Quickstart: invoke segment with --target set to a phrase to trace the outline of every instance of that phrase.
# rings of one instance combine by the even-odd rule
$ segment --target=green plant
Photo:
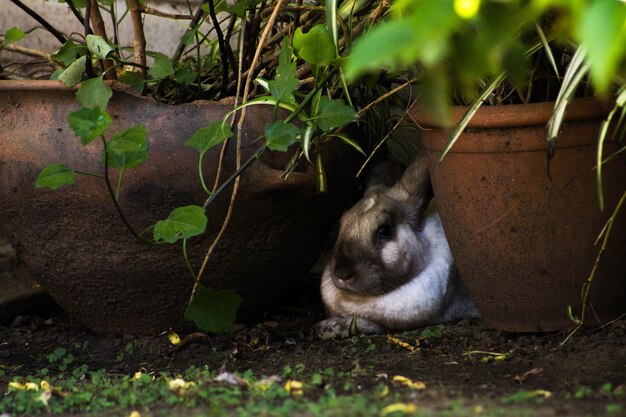
[[[242,0],[230,5],[223,1],[206,0],[195,12],[175,54],[171,57],[146,49],[141,16],[155,11],[134,1],[127,2],[127,11],[120,15],[110,3],[90,1],[85,4],[72,0],[66,4],[84,27],[84,34],[70,39],[35,14],[35,18],[63,44],[56,52],[47,56],[55,69],[50,77],[76,89],[76,99],[83,107],[67,116],[69,125],[83,146],[101,146],[102,172],[81,172],[59,162],[42,169],[36,183],[37,187],[55,189],[74,184],[78,176],[86,175],[102,179],[123,222],[133,236],[150,245],[180,242],[184,260],[195,283],[184,316],[205,332],[229,332],[242,299],[233,291],[212,291],[200,283],[207,262],[230,220],[229,214],[200,267],[190,264],[188,246],[194,237],[204,234],[207,223],[205,208],[228,186],[234,183],[231,202],[237,194],[239,175],[267,150],[293,152],[292,162],[285,168],[285,177],[304,160],[316,166],[318,191],[326,191],[326,178],[322,161],[323,148],[329,140],[341,140],[363,154],[362,147],[342,130],[345,126],[360,118],[343,75],[343,56],[351,45],[352,39],[383,15],[388,5],[384,2],[367,3],[355,0],[340,2],[328,0],[324,7],[316,5],[288,4],[282,0],[267,2]],[[169,216],[150,225],[134,225],[130,223],[119,200],[125,177],[148,161],[148,132],[144,126],[136,125],[111,137],[107,130],[112,120],[106,109],[113,93],[108,80],[118,80],[169,104],[201,98],[212,99],[233,95],[243,98],[225,118],[198,130],[185,144],[198,151],[198,172],[201,185],[207,196],[206,201],[172,210]],[[237,169],[224,183],[211,185],[201,172],[206,152],[229,141],[241,142],[236,129],[243,121],[246,109],[254,105],[272,106],[275,110],[273,119],[266,127],[257,151],[245,162],[237,152]],[[135,33],[131,59],[130,50],[116,35],[108,36],[102,24],[102,12],[109,13],[114,31],[126,15],[133,20]],[[10,29],[5,35],[3,46],[17,42],[24,34],[18,29]],[[230,25],[224,32],[218,22],[217,13],[227,16]],[[211,20],[211,28],[204,34],[202,24]],[[20,1],[13,2],[24,9]]]

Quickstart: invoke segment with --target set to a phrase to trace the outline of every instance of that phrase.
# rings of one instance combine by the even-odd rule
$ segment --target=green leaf
[[[236,292],[232,290],[212,291],[199,283],[194,296],[187,308],[186,308],[184,316],[186,320],[191,321],[202,331],[206,333],[226,333],[230,332],[236,319],[236,312],[242,302],[241,298]]]
[[[190,84],[196,81],[196,75],[195,73],[191,71],[191,69],[187,67],[184,67],[177,70],[176,71],[174,77],[177,82],[184,84]]]
[[[582,43],[586,48],[591,65],[590,74],[596,88],[600,91],[605,92],[611,84],[615,74],[623,60],[626,49],[626,27],[624,23],[626,19],[626,3],[612,0],[600,0],[589,3],[587,12],[581,14],[579,37]]]
[[[279,101],[286,101],[292,103],[294,99],[292,94],[298,84],[298,80],[295,75],[296,71],[296,63],[292,61],[293,51],[288,38],[285,38],[281,46],[281,51],[279,57],[279,64],[276,70],[275,75],[273,80],[268,82],[268,88],[272,96],[276,98]]]
[[[194,205],[182,207],[174,209],[170,214],[167,219],[158,221],[155,225],[153,231],[154,240],[157,241],[163,240],[168,243],[174,243],[181,239],[186,239],[204,233],[208,221],[203,207]]]
[[[323,24],[317,24],[310,29],[306,34],[302,32],[301,28],[297,28],[293,36],[293,45],[297,56],[316,67],[327,65],[336,57],[335,47],[331,35]]]
[[[228,138],[232,137],[233,133],[230,125],[220,120],[212,123],[205,127],[197,129],[191,138],[185,142],[185,145],[194,148],[201,154],[203,154],[211,148],[224,142]]]
[[[16,42],[24,38],[25,37],[25,33],[20,29],[16,27],[13,27],[4,32],[4,45],[8,45]]]
[[[343,100],[339,99],[329,99],[325,96],[322,96],[319,103],[318,113],[315,118],[320,128],[321,129],[326,132],[334,128],[340,127],[350,123],[358,119],[358,114],[353,108],[345,104]]]
[[[107,151],[109,155],[109,163],[113,166],[120,169],[130,169],[142,165],[147,159],[147,150],[148,146],[146,138],[147,132],[143,125],[136,125],[116,135],[107,143]]]
[[[111,119],[107,112],[101,110],[98,107],[91,109],[84,107],[74,112],[73,112],[68,115],[68,122],[75,135],[80,137],[82,145],[87,145],[96,138],[102,135],[111,122]]]
[[[81,81],[83,73],[85,72],[86,62],[86,56],[81,56],[81,57],[72,62],[59,76],[58,79],[63,82],[66,86],[71,87],[75,85]]]
[[[175,74],[175,71],[171,59],[167,56],[161,53],[152,53],[151,55],[154,57],[155,61],[148,71],[148,73],[152,78],[157,79],[162,79]]]
[[[97,59],[106,59],[109,54],[114,50],[105,39],[97,35],[90,34],[86,36],[86,43],[87,47]]]
[[[292,123],[286,124],[282,121],[277,121],[268,124],[265,129],[265,139],[267,147],[271,150],[280,151],[287,151],[288,147],[297,141],[297,137],[299,133],[299,129]]]
[[[106,108],[109,101],[112,96],[112,91],[110,87],[103,82],[103,75],[82,82],[76,94],[76,99],[81,103],[83,107],[90,108],[98,108],[104,111]]]
[[[131,86],[135,90],[142,93],[146,81],[141,75],[140,73],[133,71],[126,71],[119,77],[119,81]]]
[[[68,40],[51,56],[54,60],[68,66],[78,59],[78,57],[86,54],[87,50],[86,46],[78,44],[76,44],[70,40]]]
[[[41,171],[36,180],[36,188],[47,188],[55,190],[65,185],[71,185],[75,183],[75,172],[67,167],[65,164],[57,163],[48,166]]]

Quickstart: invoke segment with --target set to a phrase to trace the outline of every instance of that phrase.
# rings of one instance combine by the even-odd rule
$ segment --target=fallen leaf
[[[295,397],[298,397],[303,395],[303,386],[302,382],[295,380],[290,380],[285,383],[284,387],[286,391],[290,394]]]
[[[178,346],[181,344],[181,340],[179,336],[176,332],[170,331],[166,333],[166,336],[172,345],[177,346]]]
[[[247,387],[250,383],[246,380],[238,376],[233,373],[226,371],[222,371],[215,379],[215,381],[224,382],[242,387]]]
[[[416,346],[413,346],[395,337],[389,335],[388,334],[387,339],[392,345],[396,345],[408,350],[412,353],[418,352],[419,348],[420,347]],[[416,342],[419,344],[419,341]]]
[[[392,381],[406,386],[412,389],[419,390],[424,390],[426,387],[425,383],[421,381],[414,381],[409,378],[399,375],[397,375],[392,377]]]
[[[411,414],[416,412],[418,407],[412,403],[395,403],[387,406],[383,408],[380,412],[380,417],[386,416],[390,414],[395,413]]]

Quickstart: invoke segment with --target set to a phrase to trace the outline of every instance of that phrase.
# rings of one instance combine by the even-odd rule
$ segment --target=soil
[[[323,341],[315,338],[312,327],[322,314],[320,310],[286,309],[267,316],[265,321],[255,326],[240,326],[230,335],[212,336],[196,333],[181,336],[183,343],[174,347],[166,336],[111,338],[96,335],[63,317],[44,319],[20,317],[11,326],[0,331],[0,365],[5,373],[0,379],[0,392],[5,392],[11,377],[29,375],[49,365],[47,355],[61,346],[74,355],[76,364],[87,364],[91,370],[104,368],[111,374],[131,375],[138,370],[180,372],[193,365],[236,372],[252,369],[256,375],[281,375],[286,367],[304,366],[307,372],[319,372],[330,367],[338,371],[351,371],[355,381],[366,389],[393,375],[401,375],[424,382],[427,387],[419,399],[421,406],[429,410],[449,409],[449,403],[460,400],[467,404],[495,404],[506,409],[506,399],[522,390],[542,390],[550,392],[549,398],[528,402],[529,414],[542,416],[563,415],[573,416],[626,415],[626,320],[618,320],[600,329],[579,331],[561,347],[566,334],[515,334],[486,330],[480,321],[444,326],[386,336],[364,336],[341,340]],[[134,347],[130,352],[126,347],[130,341]]]

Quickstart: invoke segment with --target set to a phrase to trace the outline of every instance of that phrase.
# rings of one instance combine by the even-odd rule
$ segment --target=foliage
[[[135,32],[134,59],[129,62],[128,51],[117,37],[111,38],[94,24],[95,33],[86,27],[83,42],[68,38],[50,58],[57,68],[51,76],[69,87],[78,86],[76,98],[82,107],[68,115],[68,123],[83,147],[98,142],[102,148],[102,172],[80,172],[60,163],[44,168],[37,179],[36,187],[54,189],[75,184],[77,176],[86,175],[100,178],[105,182],[113,203],[129,231],[140,240],[150,244],[181,242],[185,261],[195,283],[185,317],[206,332],[229,332],[242,299],[232,291],[211,291],[201,284],[200,275],[191,263],[187,252],[189,241],[205,234],[208,221],[205,212],[206,206],[264,151],[293,151],[294,159],[286,169],[285,177],[295,168],[303,157],[317,168],[318,191],[327,189],[321,153],[325,143],[332,139],[340,140],[363,154],[360,144],[340,130],[359,118],[350,98],[341,68],[341,56],[348,43],[340,47],[340,32],[344,39],[350,39],[353,33],[346,27],[340,30],[338,16],[357,24],[373,9],[363,9],[362,1],[345,1],[339,11],[335,1],[327,1],[328,13],[307,5],[296,16],[282,11],[283,22],[278,34],[264,45],[254,43],[261,42],[269,10],[280,7],[281,2],[239,1],[232,5],[208,0],[195,14],[174,55],[168,56],[158,52],[142,50],[142,28]],[[109,138],[107,132],[112,120],[106,109],[113,93],[107,80],[117,79],[144,93],[149,92],[160,101],[173,103],[201,98],[215,99],[242,92],[244,69],[238,65],[249,65],[248,80],[257,74],[257,51],[264,52],[263,68],[269,79],[256,77],[257,90],[244,98],[244,102],[221,120],[216,120],[197,130],[184,144],[198,151],[198,176],[209,199],[202,204],[175,208],[166,219],[159,220],[139,234],[127,220],[120,202],[124,176],[149,162],[149,131],[142,125],[133,126]],[[205,180],[202,167],[206,153],[235,137],[233,118],[243,108],[254,105],[272,105],[275,110],[253,157],[216,189],[210,189]],[[216,23],[216,12],[226,13],[231,22],[226,33]],[[67,4],[76,15],[89,13],[84,5],[75,0],[69,0]],[[18,41],[21,33],[13,29],[5,34],[5,45]],[[202,21],[213,20],[214,37],[202,32]],[[110,13],[115,25],[119,24],[111,9],[102,3],[97,10]],[[128,2],[128,15],[138,17],[142,14]],[[152,230],[152,242],[145,236]],[[335,21],[323,22],[326,15]],[[287,113],[279,113],[279,108],[286,109]]]

